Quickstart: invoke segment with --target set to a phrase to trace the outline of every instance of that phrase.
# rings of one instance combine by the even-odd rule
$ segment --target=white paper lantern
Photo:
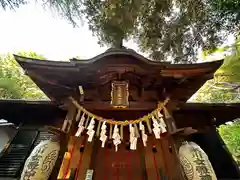
[[[180,147],[179,152],[180,161],[188,180],[201,180],[205,179],[210,180],[217,180],[217,178],[214,171],[212,166],[209,160],[207,155],[196,143],[192,142],[187,143],[187,142]]]
[[[30,155],[27,159],[25,163],[24,168],[21,175],[21,180],[47,180],[50,176],[57,159],[60,150],[60,146],[58,142],[55,142],[50,140],[46,140],[41,142],[35,147]]]

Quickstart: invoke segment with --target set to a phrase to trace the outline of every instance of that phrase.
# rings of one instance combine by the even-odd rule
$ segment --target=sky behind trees
[[[24,51],[33,51],[44,55],[47,59],[56,60],[65,60],[77,56],[84,58],[90,58],[97,55],[101,53],[107,49],[107,47],[101,47],[97,43],[97,38],[92,36],[92,32],[88,30],[87,24],[81,27],[75,28],[64,19],[55,14],[48,9],[44,9],[41,5],[33,3],[22,6],[14,11],[9,10],[3,11],[5,10],[0,9],[0,20],[1,32],[0,37],[1,41],[0,46],[0,53],[11,52],[9,53]],[[135,50],[137,50],[137,46],[132,42],[127,42],[126,46]]]
[[[23,51],[33,51],[43,55],[48,59],[53,60],[66,60],[77,56],[83,58],[90,58],[97,55],[101,53],[107,49],[107,47],[100,47],[97,42],[97,38],[92,36],[92,32],[88,28],[86,23],[82,26],[75,28],[64,19],[61,19],[58,14],[54,14],[53,12],[48,9],[44,9],[40,4],[37,4],[33,3],[22,6],[14,11],[8,10],[5,11],[1,9],[0,12],[0,18],[1,32],[0,37],[1,41],[0,48],[0,53],[4,53],[9,52],[11,53]],[[123,43],[125,46],[133,49],[140,53],[137,46],[133,41]],[[234,41],[234,37],[230,37],[228,40],[228,43],[232,43]],[[209,58],[211,59],[218,59],[218,56],[214,57]]]

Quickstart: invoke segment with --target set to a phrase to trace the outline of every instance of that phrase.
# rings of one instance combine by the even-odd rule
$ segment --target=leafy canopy
[[[216,72],[213,79],[205,83],[196,94],[195,98],[191,100],[203,103],[240,103],[240,88],[239,84],[240,76],[240,70],[239,72],[240,66],[240,37],[237,41],[233,46],[234,50],[231,55],[226,57],[223,64]],[[220,134],[232,155],[240,166],[240,123],[239,119],[230,124],[225,124],[221,125],[218,129]],[[218,51],[222,51],[222,48],[221,48],[216,50]],[[225,48],[225,50],[229,50],[229,48]],[[219,85],[215,83],[223,83]],[[236,84],[235,88],[232,86]]]
[[[226,57],[222,66],[216,71],[214,75],[214,79],[210,80],[203,85],[196,94],[195,98],[194,98],[190,101],[194,101],[208,103],[239,103],[240,101],[240,70],[239,72],[240,66],[240,35],[237,39],[236,43],[232,46],[233,49],[232,54]]]
[[[46,95],[38,88],[28,76],[24,75],[24,73],[20,66],[17,63],[14,58],[11,54],[2,54],[0,57],[0,98],[3,99],[47,99]],[[34,52],[27,53],[25,52],[21,52],[17,54],[20,55],[33,58],[42,59],[46,59],[41,55],[39,55]]]
[[[240,35],[237,39],[236,44],[235,42],[233,54],[229,56],[225,59],[224,63],[221,67],[221,68],[216,71],[215,75],[215,79],[218,81],[237,82],[235,83],[239,82],[240,78],[240,70],[239,72],[240,66]]]
[[[52,1],[48,0],[44,1],[38,0],[38,2],[43,2],[44,5],[50,7],[68,20],[74,25],[78,25],[80,20],[86,20],[91,31],[98,37],[100,44],[104,44],[112,46],[121,46],[122,39],[132,38],[136,41],[143,52],[149,53],[153,59],[165,61],[170,56],[176,63],[183,62],[187,63],[195,61],[197,52],[199,48],[208,49],[214,49],[226,38],[228,34],[234,33],[238,31],[240,26],[239,9],[239,0],[160,0],[72,0],[58,0]],[[6,6],[13,7],[17,7],[30,1],[27,0],[0,0],[2,7],[6,8]]]
[[[239,119],[235,121],[232,124],[228,125],[222,125],[218,128],[219,132],[219,133],[222,137],[226,144],[229,150],[232,154],[234,158],[237,162],[239,165],[240,163],[240,123]]]

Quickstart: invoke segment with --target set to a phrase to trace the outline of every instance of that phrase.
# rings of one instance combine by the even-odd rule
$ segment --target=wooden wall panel
[[[74,180],[85,180],[87,170],[89,169],[91,161],[92,156],[92,152],[94,144],[95,143],[94,140],[91,142],[87,142],[86,140],[85,147],[82,158],[82,163],[80,169],[78,171],[78,175],[77,179]]]
[[[166,148],[164,148],[165,144],[162,144],[163,139],[162,137],[159,141],[159,138],[158,140],[154,138],[154,144],[156,148],[157,152],[156,153],[152,152],[152,157],[156,159],[156,164],[158,172],[159,179],[161,179],[165,176],[166,178],[167,174],[167,167],[165,165],[166,161],[168,161],[168,158],[163,156],[166,154],[164,153],[166,152],[164,152]]]
[[[80,148],[80,146],[83,140],[83,137],[78,138],[78,137],[71,136],[68,144],[67,151],[63,159],[61,167],[59,172],[58,179],[64,178],[64,177],[66,173],[68,178],[70,176],[70,172],[71,168],[77,168],[77,167],[79,160],[81,154],[79,150]]]
[[[178,180],[177,170],[176,165],[178,164],[174,163],[174,155],[172,153],[170,145],[169,140],[168,138],[162,138],[161,143],[161,145],[163,154],[162,158],[163,156],[165,167],[165,171],[167,175],[170,178],[168,179],[174,180]]]
[[[83,153],[80,152],[80,146],[86,141],[87,137],[71,137],[68,148],[68,152],[72,151],[73,146],[75,146],[72,155],[72,159],[69,167],[78,169],[75,180],[84,180],[85,178],[87,169],[93,169],[94,171],[93,179],[96,180],[102,179],[107,180],[151,180],[157,180],[165,178],[172,180],[178,179],[176,169],[176,165],[174,162],[173,154],[170,152],[168,138],[164,137],[157,141],[153,135],[148,137],[148,142],[147,147],[143,147],[143,146],[140,138],[138,142],[138,147],[136,151],[128,150],[126,148],[126,143],[122,143],[119,147],[118,152],[115,152],[115,147],[112,143],[110,148],[106,145],[103,149],[101,146],[101,141],[97,139],[90,143],[88,142],[85,143],[85,148]],[[152,150],[154,144],[158,152],[154,153]],[[65,170],[68,163],[65,160]]]
[[[146,169],[148,180],[156,180],[157,175],[156,170],[154,167],[154,161],[152,153],[153,153],[152,150],[152,144],[154,143],[153,136],[149,136],[148,138],[147,147],[145,147],[145,161]]]
[[[71,162],[70,165],[70,169],[74,168],[78,168],[78,164],[80,159],[81,154],[84,154],[80,152],[80,147],[84,139],[84,137],[73,137],[75,136],[72,137],[73,141],[74,149],[73,149]]]
[[[135,151],[131,150],[127,150],[126,147],[125,143],[122,143],[119,147],[118,151],[116,153],[115,150],[115,146],[113,145],[112,144],[111,148],[106,147],[101,149],[101,145],[97,146],[98,150],[94,166],[94,180],[101,180],[99,179],[108,180],[143,180],[143,169],[146,168],[142,166],[141,159],[141,149],[139,149]]]
[[[161,140],[156,140],[154,136],[149,136],[148,140],[148,144],[145,148],[145,158],[146,170],[148,178],[148,180],[157,180],[166,178],[170,180],[176,180],[178,179],[176,169],[176,163],[174,163],[174,158],[172,153],[170,152],[168,138],[166,137],[159,139]],[[153,145],[155,145],[157,151],[155,154],[153,151]]]

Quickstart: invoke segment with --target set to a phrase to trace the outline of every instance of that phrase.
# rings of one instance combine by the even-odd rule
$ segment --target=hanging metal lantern
[[[117,108],[125,108],[129,106],[129,102],[128,99],[129,95],[128,88],[128,82],[124,81],[115,81],[113,82],[112,83],[111,100],[111,105]]]

